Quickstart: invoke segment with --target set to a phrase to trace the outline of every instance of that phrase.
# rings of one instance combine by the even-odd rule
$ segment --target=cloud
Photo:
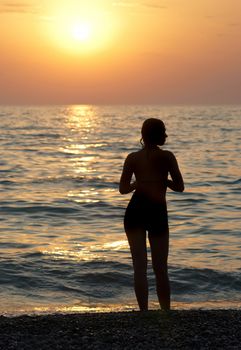
[[[31,4],[18,2],[13,2],[9,1],[2,4],[0,6],[0,13],[4,14],[5,13],[13,13],[30,14],[35,14],[39,12],[39,7],[33,6]]]

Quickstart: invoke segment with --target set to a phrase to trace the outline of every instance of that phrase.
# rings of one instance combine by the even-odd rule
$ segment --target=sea
[[[169,271],[172,295],[172,308],[179,309],[241,308],[241,120],[241,106],[128,106],[67,105],[63,106],[0,106],[0,113],[0,293],[0,315],[7,315],[138,310],[133,288],[133,273],[131,257],[123,226],[123,216],[131,194],[121,195],[117,190],[124,160],[129,153],[140,149],[140,129],[144,120],[151,117],[161,118],[166,126],[168,137],[164,148],[175,153],[185,182],[185,192],[179,193],[168,190],[167,194],[170,234]],[[148,254],[149,307],[154,310],[159,308],[155,290],[155,280],[151,265],[150,249],[148,243]]]

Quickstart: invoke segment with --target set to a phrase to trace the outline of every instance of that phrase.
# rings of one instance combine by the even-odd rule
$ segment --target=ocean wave
[[[5,249],[3,248],[7,249],[11,248],[10,249],[14,248],[19,249],[28,249],[33,247],[33,245],[32,244],[28,244],[19,242],[0,242],[0,248]]]
[[[114,220],[122,221],[124,208],[111,202],[107,202],[99,200],[91,202],[83,200],[78,202],[66,200],[64,204],[54,202],[51,204],[31,204],[23,201],[14,205],[11,203],[6,206],[7,202],[2,202],[0,208],[0,214],[3,220],[6,222],[11,218],[17,223],[18,218],[20,217],[25,220],[31,220],[30,224],[33,226],[37,219],[42,226],[43,224],[52,226],[58,224],[57,220],[66,219],[64,224],[61,220],[61,225],[68,225],[66,218],[83,223],[93,223],[97,220],[101,220],[99,226],[103,225],[102,221],[104,220],[110,223]]]
[[[35,137],[42,138],[51,138],[58,139],[62,137],[62,135],[55,133],[57,132],[51,133],[48,132],[44,133],[36,133],[32,132],[34,133],[28,134],[28,137],[33,138],[37,138]]]
[[[34,205],[16,206],[11,205],[7,206],[1,206],[0,211],[1,214],[9,215],[16,214],[36,214],[36,213],[40,214],[45,213],[46,215],[57,214],[71,214],[78,213],[79,209],[77,208],[60,206],[42,205]]]
[[[110,180],[106,180],[102,177],[101,176],[97,177],[75,176],[71,175],[65,175],[63,176],[51,176],[33,179],[32,178],[30,182],[33,184],[38,184],[55,183],[60,184],[64,182],[68,182],[80,184],[84,184],[85,186],[92,185],[93,185],[99,188],[103,187],[104,188],[108,187],[109,188],[114,188],[118,186],[118,182],[115,182]]]
[[[88,290],[92,296],[97,297],[101,291],[109,289],[111,293],[116,293],[121,288],[131,288],[133,283],[133,273],[131,263],[127,264],[121,263],[117,261],[91,261],[87,262],[83,261],[65,263],[60,261],[52,261],[51,263],[40,259],[40,255],[36,256],[28,256],[29,260],[25,259],[18,261],[11,259],[6,259],[1,265],[1,274],[0,278],[1,288],[6,288],[11,287],[28,290],[39,289],[50,292],[54,290],[57,291],[79,292]],[[173,295],[180,295],[205,294],[212,293],[217,294],[229,292],[238,293],[241,289],[241,280],[240,271],[225,272],[207,268],[191,268],[171,265],[169,270]],[[151,267],[149,267],[148,277],[152,290],[155,286],[155,279]]]
[[[0,184],[4,186],[16,186],[19,184],[15,181],[7,180],[0,180]],[[4,191],[4,189],[1,190]]]
[[[238,179],[230,182],[230,184],[236,185],[234,184],[240,184],[241,182],[241,178]]]
[[[176,197],[175,200],[177,202],[182,204],[183,205],[201,204],[208,203],[209,201],[208,199],[200,198],[185,198],[186,197],[184,194],[184,198]],[[199,195],[197,196],[199,197]]]
[[[241,289],[241,277],[239,271],[231,272],[224,272],[206,268],[206,269],[175,267],[171,268],[171,278],[173,275],[172,285],[173,283],[173,290],[177,293],[182,293],[189,292],[187,293],[213,292],[215,293],[221,291],[223,292],[231,290],[237,292]]]

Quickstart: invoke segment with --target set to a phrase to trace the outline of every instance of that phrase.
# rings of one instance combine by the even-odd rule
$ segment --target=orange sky
[[[125,1],[98,0],[100,1],[46,0],[4,1],[0,0],[0,33],[1,38],[0,71],[0,104],[131,104],[147,103],[166,104],[241,104],[241,0],[193,0]]]

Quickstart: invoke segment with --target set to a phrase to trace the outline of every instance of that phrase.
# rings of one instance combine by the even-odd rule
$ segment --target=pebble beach
[[[91,313],[81,314],[57,314],[34,316],[0,317],[0,326],[1,330],[0,341],[0,349],[7,350],[19,349],[23,350],[42,349],[131,349],[241,349],[241,310],[174,310],[168,312],[160,311],[136,312]]]

